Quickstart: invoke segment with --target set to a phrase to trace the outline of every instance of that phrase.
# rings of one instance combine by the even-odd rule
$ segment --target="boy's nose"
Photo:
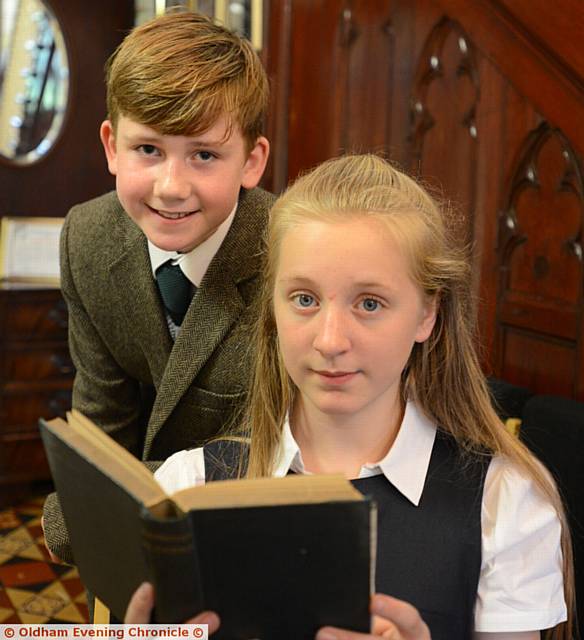
[[[340,311],[331,309],[321,311],[320,317],[317,318],[318,322],[317,331],[313,343],[314,348],[326,358],[330,358],[345,352],[350,349],[351,343],[349,336],[347,320]]]
[[[161,200],[166,201],[181,200],[185,200],[190,197],[192,190],[187,167],[183,166],[177,161],[168,160],[161,167],[154,186],[154,195]]]

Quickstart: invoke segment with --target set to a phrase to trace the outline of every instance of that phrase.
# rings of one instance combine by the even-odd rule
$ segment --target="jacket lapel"
[[[141,230],[124,215],[124,224],[126,228],[126,238],[121,254],[114,259],[110,266],[110,273],[115,290],[124,292],[124,303],[125,318],[148,361],[155,387],[159,387],[172,347],[172,340],[170,336],[152,272],[146,239]]]
[[[185,317],[161,381],[146,434],[144,456],[149,452],[154,438],[177,404],[245,309],[245,303],[238,289],[239,285],[257,274],[262,235],[268,206],[264,202],[258,203],[258,192],[264,194],[260,197],[264,200],[268,195],[258,190],[242,193],[236,215],[226,238],[211,263]]]

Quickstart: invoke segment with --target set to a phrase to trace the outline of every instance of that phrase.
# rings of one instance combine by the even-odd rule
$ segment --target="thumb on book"
[[[128,624],[146,624],[150,622],[151,613],[154,603],[154,593],[153,586],[147,582],[143,582],[134,593],[129,603],[124,620]]]

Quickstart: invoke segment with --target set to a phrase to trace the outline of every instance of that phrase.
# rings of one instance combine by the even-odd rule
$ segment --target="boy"
[[[76,370],[72,404],[144,461],[161,461],[179,449],[200,445],[224,426],[242,401],[249,371],[246,354],[257,284],[261,238],[272,196],[256,187],[266,166],[270,145],[260,132],[267,105],[268,82],[260,61],[249,43],[196,13],[182,12],[161,16],[133,30],[107,62],[108,119],[101,126],[100,134],[110,172],[116,176],[116,190],[70,210],[61,237],[61,272],[63,293],[69,308],[69,345]],[[58,502],[54,493],[45,504],[44,522],[48,548],[62,560],[72,561]]]

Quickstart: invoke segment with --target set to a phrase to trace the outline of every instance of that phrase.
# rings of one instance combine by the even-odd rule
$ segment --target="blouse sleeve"
[[[547,629],[567,619],[563,590],[562,556],[560,543],[561,525],[554,509],[537,490],[533,481],[506,459],[497,457],[492,460],[485,482],[482,509],[482,560],[475,614],[475,631],[488,632],[509,632]]]
[[[179,451],[168,458],[164,463],[154,474],[156,479],[165,491],[170,494],[180,490],[197,485],[205,484],[205,467],[203,447],[194,449]]]

